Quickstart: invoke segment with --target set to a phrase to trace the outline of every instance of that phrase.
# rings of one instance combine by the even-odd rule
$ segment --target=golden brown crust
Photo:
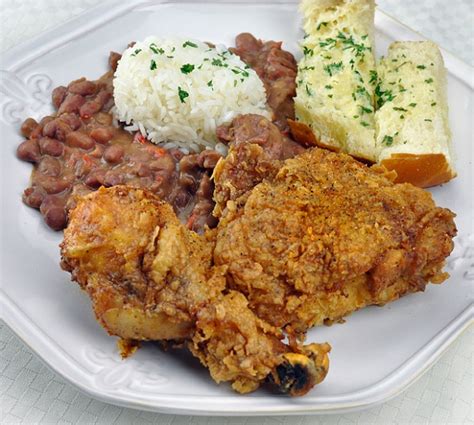
[[[398,183],[410,183],[416,186],[424,188],[438,185],[447,182],[456,176],[446,158],[444,154],[420,154],[422,155],[399,153],[401,154],[394,154],[390,157],[381,161],[381,164],[389,170],[393,170],[397,173],[397,177],[395,181]]]
[[[118,186],[108,189],[103,188],[79,200],[76,208],[72,212],[61,248],[64,267],[90,296],[97,319],[110,334],[120,336],[124,341],[119,346],[123,356],[131,354],[136,347],[136,340],[179,340],[187,342],[192,351],[210,371],[216,381],[231,381],[234,389],[240,393],[254,390],[271,375],[275,375],[276,368],[284,364],[287,379],[274,383],[290,395],[302,395],[323,379],[327,372],[327,345],[308,347],[296,345],[289,346],[282,343],[283,332],[260,319],[248,307],[248,302],[243,294],[227,290],[225,278],[226,267],[212,267],[211,261],[216,231],[211,231],[201,236],[185,228],[178,220],[171,207],[149,192],[125,186]],[[291,363],[282,355],[300,353]],[[290,380],[296,370],[300,371],[298,380]]]
[[[456,232],[452,212],[436,207],[429,193],[408,184],[394,184],[380,166],[372,169],[343,154],[335,154],[322,149],[314,148],[299,156],[287,161],[273,180],[261,183],[252,190],[243,207],[227,211],[219,224],[214,260],[218,264],[228,266],[228,279],[234,288],[244,293],[257,315],[275,326],[291,325],[296,332],[304,332],[309,327],[327,320],[335,320],[369,304],[382,304],[396,299],[406,293],[422,290],[430,280],[436,281],[442,277],[441,266],[453,247],[452,238]]]

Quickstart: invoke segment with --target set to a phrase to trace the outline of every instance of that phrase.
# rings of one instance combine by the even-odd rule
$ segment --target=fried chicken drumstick
[[[81,199],[71,214],[62,247],[62,265],[90,296],[97,319],[109,333],[123,339],[142,340],[182,340],[209,370],[215,381],[231,381],[234,389],[242,393],[254,390],[265,381],[271,382],[279,391],[293,395],[302,395],[324,378],[328,370],[328,344],[287,345],[282,342],[283,332],[258,318],[248,307],[248,301],[242,293],[227,289],[225,277],[226,266],[212,268],[213,235],[199,236],[182,225],[170,206],[147,191],[123,186],[116,186],[108,189],[103,188]]]
[[[132,340],[181,340],[206,367],[217,382],[229,380],[238,392],[252,391],[265,381],[272,383],[279,390],[292,395],[301,395],[325,378],[328,368],[328,344],[300,344],[308,327],[337,320],[367,305],[382,305],[410,292],[422,291],[429,282],[440,283],[448,276],[441,270],[453,247],[452,239],[456,233],[452,212],[436,206],[428,192],[408,184],[395,184],[383,169],[366,166],[345,155],[314,148],[304,152],[287,139],[266,118],[254,116],[238,117],[228,129],[221,129],[221,138],[229,143],[229,155],[217,164],[214,175],[215,185],[216,215],[220,217],[218,227],[200,236],[181,225],[170,206],[145,191],[121,186],[100,190],[81,199],[71,213],[62,248],[63,266],[90,296],[98,320],[110,334]],[[281,342],[286,333],[289,337],[289,346]]]

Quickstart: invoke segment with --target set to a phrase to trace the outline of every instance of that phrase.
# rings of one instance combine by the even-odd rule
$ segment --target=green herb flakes
[[[184,48],[188,47],[197,48],[198,46],[194,43],[190,41],[185,41],[187,42],[183,43],[182,47]]]
[[[181,103],[185,103],[185,99],[189,97],[189,93],[184,90],[180,87],[178,85],[178,95],[181,102]]]
[[[304,56],[313,56],[314,53],[313,49],[308,48],[307,46],[303,46],[303,52]]]
[[[155,61],[155,60],[152,59],[150,63],[150,70],[155,70],[157,69],[157,65]]]
[[[425,82],[425,83],[429,84],[433,83],[434,79],[433,81],[433,78],[428,78],[430,79],[426,79]]]
[[[150,50],[156,54],[164,54],[164,49],[160,48],[159,49],[155,43],[153,43],[149,45]]]
[[[423,70],[427,68],[426,67],[425,65],[417,65],[417,67],[415,68]]]
[[[192,72],[195,68],[196,67],[192,64],[184,64],[180,69],[183,74],[188,74]]]
[[[340,62],[336,63],[332,63],[323,67],[324,71],[330,76],[332,76],[343,69],[343,64],[341,60]]]
[[[378,76],[378,75],[376,70],[370,70],[370,77],[369,84],[375,84],[377,82]]]
[[[382,144],[384,144],[386,146],[390,146],[392,145],[394,140],[393,136],[385,135],[383,139],[382,140]]]
[[[328,24],[328,22],[323,22],[319,23],[317,27],[317,31],[318,31],[322,28],[321,27],[329,25]]]

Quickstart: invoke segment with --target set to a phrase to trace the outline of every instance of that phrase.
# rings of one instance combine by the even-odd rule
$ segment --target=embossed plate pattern
[[[107,336],[93,318],[88,299],[58,266],[61,235],[46,228],[39,214],[21,203],[21,194],[28,181],[31,166],[15,159],[15,149],[20,141],[19,128],[21,120],[28,116],[39,117],[51,111],[49,96],[52,88],[82,76],[94,79],[105,70],[108,50],[122,50],[129,41],[154,33],[158,35],[175,34],[230,44],[237,33],[247,30],[262,38],[283,40],[287,49],[297,54],[297,41],[301,36],[295,1],[137,1],[107,2],[72,21],[6,53],[2,61],[0,97],[1,153],[1,286],[0,298],[2,317],[52,368],[83,390],[105,401],[138,408],[173,413],[217,415],[254,415],[339,412],[367,407],[394,396],[423,373],[472,320],[473,312],[474,249],[472,184],[473,180],[472,121],[472,69],[448,53],[443,53],[449,73],[449,93],[450,117],[458,159],[459,178],[446,185],[431,190],[437,202],[454,210],[459,231],[455,249],[447,264],[451,277],[444,285],[430,285],[424,294],[414,294],[382,308],[368,308],[349,317],[344,325],[315,328],[309,334],[309,341],[329,341],[333,347],[330,372],[325,382],[303,398],[293,399],[269,394],[263,390],[244,396],[235,395],[226,385],[216,386],[195,359],[183,353],[177,355],[163,352],[149,343],[127,362],[119,359],[113,338]],[[421,39],[418,35],[382,13],[376,13],[377,53],[382,54],[392,40]]]

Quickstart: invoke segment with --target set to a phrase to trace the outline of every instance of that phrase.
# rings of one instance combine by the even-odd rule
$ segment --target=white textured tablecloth
[[[157,414],[122,408],[97,401],[80,392],[46,366],[7,326],[0,321],[0,424],[22,423],[27,424],[133,424],[202,425],[206,424],[239,425],[263,424],[267,425],[354,424],[474,424],[473,380],[474,358],[474,331],[471,327],[446,351],[432,369],[406,391],[394,399],[377,407],[357,413],[327,416],[258,417],[254,418],[240,417],[229,418],[180,416]],[[379,7],[404,23],[458,56],[470,65],[474,65],[474,0],[378,0]],[[0,10],[1,52],[98,4],[101,0],[0,0]]]

